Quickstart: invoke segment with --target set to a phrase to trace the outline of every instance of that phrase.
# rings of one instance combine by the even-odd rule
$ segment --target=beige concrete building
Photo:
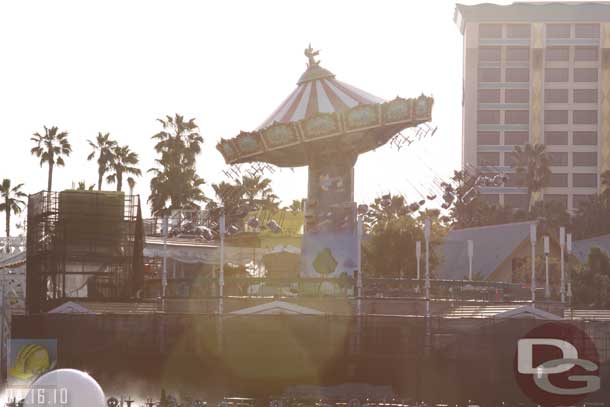
[[[537,2],[506,5],[483,4],[470,6],[457,4],[455,21],[464,37],[463,118],[463,166],[477,167],[484,173],[511,172],[510,154],[516,144],[541,143],[546,145],[551,164],[552,175],[549,186],[537,198],[560,201],[570,210],[576,208],[580,201],[597,192],[600,186],[600,174],[610,168],[610,2]],[[508,182],[500,187],[484,187],[481,191],[488,200],[517,207],[527,207],[527,191],[515,176],[510,176]]]

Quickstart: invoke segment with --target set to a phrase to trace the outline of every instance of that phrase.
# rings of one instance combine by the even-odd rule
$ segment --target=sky
[[[455,2],[446,0],[309,1],[217,1],[177,0],[33,1],[0,1],[0,177],[24,183],[26,192],[33,193],[46,188],[46,168],[40,168],[37,158],[30,155],[31,135],[45,126],[56,126],[67,131],[74,150],[65,167],[55,170],[54,190],[62,190],[84,180],[88,185],[96,183],[96,163],[85,160],[90,151],[87,141],[100,132],[110,132],[113,137],[137,152],[144,172],[153,166],[155,157],[151,136],[161,129],[156,119],[176,113],[196,119],[205,142],[198,160],[198,172],[206,181],[205,193],[212,195],[209,184],[226,179],[224,161],[214,146],[221,137],[228,138],[256,128],[292,91],[307,62],[303,52],[309,43],[320,52],[321,65],[335,74],[336,78],[385,99],[416,97],[422,93],[434,96],[433,125],[439,127],[435,135],[398,150],[388,145],[360,156],[355,169],[355,201],[367,202],[384,193],[401,193],[414,200],[427,193],[434,178],[445,178],[461,165],[462,37],[453,20]],[[278,170],[270,175],[276,192],[286,204],[306,196],[306,168]],[[150,176],[139,178],[135,191],[146,201]]]

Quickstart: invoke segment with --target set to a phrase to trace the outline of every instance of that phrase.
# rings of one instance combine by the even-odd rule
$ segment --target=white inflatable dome
[[[25,407],[38,407],[42,406],[49,407],[106,407],[105,395],[99,384],[90,376],[86,373],[73,369],[59,369],[47,373],[38,378],[33,384],[25,399]]]

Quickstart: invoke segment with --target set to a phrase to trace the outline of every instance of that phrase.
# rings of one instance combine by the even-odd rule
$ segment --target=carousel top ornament
[[[307,68],[297,82],[297,87],[255,131],[243,132],[231,139],[221,139],[217,147],[228,164],[251,162],[263,162],[283,167],[294,167],[310,165],[312,161],[327,157],[345,156],[356,157],[360,154],[381,147],[402,130],[431,120],[433,98],[423,95],[416,98],[405,99],[400,97],[387,101],[336,79],[333,73],[320,66],[320,61],[316,59],[320,51],[312,49],[311,43],[304,53],[308,60]]]
[[[305,55],[308,59],[308,63],[307,65],[309,69],[309,67],[318,66],[320,62],[321,61],[317,61],[313,58],[319,55],[319,50],[314,51],[310,42],[309,47],[305,49],[304,53]]]

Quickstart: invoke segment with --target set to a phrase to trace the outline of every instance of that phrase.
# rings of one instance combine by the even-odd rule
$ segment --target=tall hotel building
[[[483,173],[511,172],[510,154],[516,145],[545,143],[551,165],[552,175],[549,186],[542,191],[544,201],[558,200],[571,210],[577,208],[580,201],[597,192],[600,187],[600,174],[610,168],[610,2],[522,2],[509,5],[482,4],[469,6],[456,5],[455,21],[463,35],[464,52],[463,101],[463,165],[476,167]],[[509,176],[509,181],[501,187],[482,187],[481,192],[489,201],[521,208],[527,208],[527,191],[516,176]]]

